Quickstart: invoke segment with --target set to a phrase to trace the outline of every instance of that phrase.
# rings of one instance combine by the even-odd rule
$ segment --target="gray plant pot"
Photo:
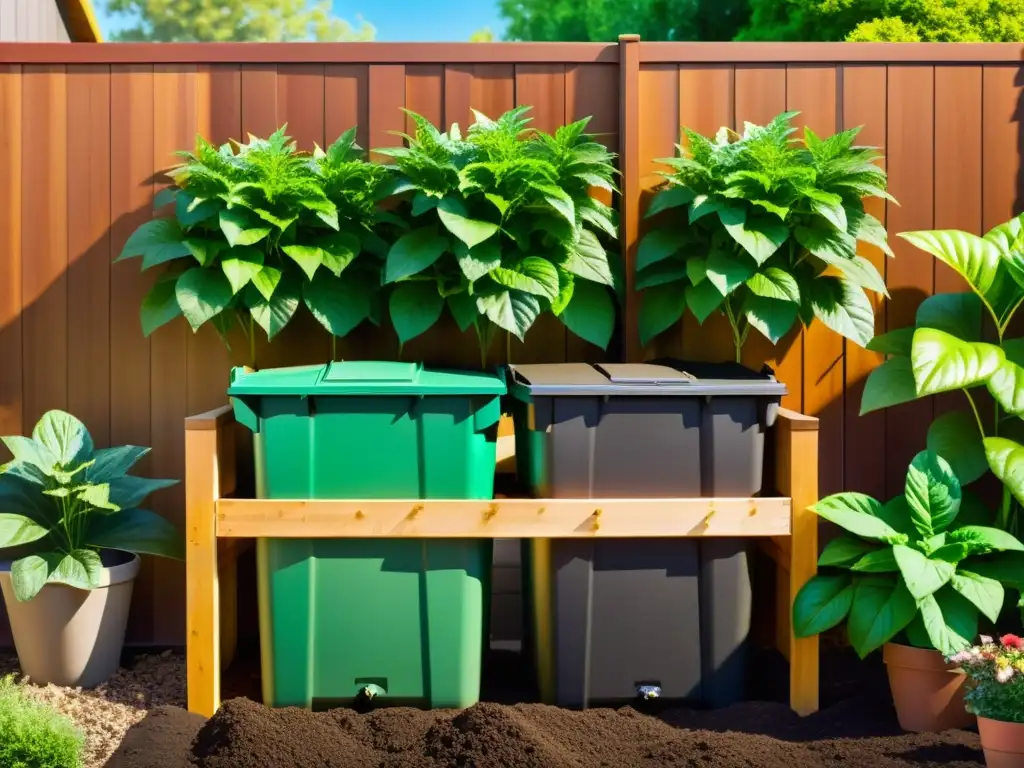
[[[140,558],[135,554],[106,550],[102,554],[104,565],[99,588],[87,590],[49,583],[30,601],[18,602],[14,595],[9,562],[0,562],[0,583],[22,672],[37,684],[89,688],[104,682],[116,672],[119,666],[135,578],[140,570]]]

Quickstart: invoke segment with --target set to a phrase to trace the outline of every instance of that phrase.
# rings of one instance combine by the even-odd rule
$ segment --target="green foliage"
[[[798,637],[816,635],[845,621],[852,646],[862,658],[902,633],[912,645],[934,648],[948,655],[966,649],[977,632],[979,614],[995,622],[1003,606],[1006,585],[1020,591],[1021,573],[1007,577],[997,572],[1003,556],[1021,557],[1024,544],[1003,530],[973,523],[972,516],[973,499],[969,501],[949,464],[935,452],[925,450],[915,457],[908,470],[904,495],[884,504],[860,493],[842,493],[827,497],[812,507],[815,513],[847,532],[827,545],[818,561],[823,570],[804,585],[794,601],[793,626]]]
[[[14,458],[0,468],[0,550],[18,547],[10,572],[16,597],[20,602],[33,598],[46,583],[59,583],[82,589],[97,588],[102,570],[99,549],[109,549],[183,559],[183,540],[178,530],[162,516],[139,507],[151,492],[173,485],[178,481],[142,478],[127,473],[150,449],[131,446],[96,449],[87,428],[74,416],[57,410],[44,413],[30,437],[14,436],[0,438]]]
[[[43,703],[30,698],[24,691],[15,685],[12,675],[0,679],[0,764],[6,768],[80,768],[83,764],[84,735],[76,729],[70,720]]]
[[[883,279],[871,262],[856,254],[858,240],[873,244],[890,254],[883,225],[863,209],[862,197],[887,196],[885,172],[874,162],[880,157],[873,148],[853,145],[859,129],[848,130],[823,140],[806,128],[802,143],[791,138],[793,113],[782,113],[764,128],[747,123],[742,137],[723,127],[712,140],[686,129],[689,149],[679,146],[680,157],[658,161],[672,168],[645,215],[659,220],[640,242],[637,256],[638,286],[648,288],[643,303],[654,302],[654,308],[640,311],[640,334],[645,343],[677,320],[687,306],[701,323],[714,312],[724,312],[732,328],[736,359],[752,327],[775,344],[799,320],[806,326],[814,319],[863,347],[874,334],[874,311],[863,289],[887,295]]]
[[[193,42],[272,42],[314,40],[321,41],[350,41],[373,40],[376,29],[363,21],[358,29],[331,14],[331,0],[107,0],[104,7],[113,18],[121,18],[131,23],[111,36],[114,41]]]
[[[604,242],[617,235],[613,210],[590,196],[590,187],[613,189],[613,155],[584,132],[589,118],[559,128],[553,135],[528,129],[527,107],[520,107],[493,120],[477,112],[464,138],[456,124],[444,134],[419,115],[409,112],[417,128],[404,147],[379,150],[393,159],[399,175],[395,190],[402,200],[398,212],[412,223],[409,231],[391,246],[385,262],[385,282],[394,285],[388,307],[402,343],[432,327],[445,303],[462,329],[476,328],[483,358],[497,328],[522,339],[540,314],[548,310],[561,317],[569,329],[599,346],[607,347],[614,322],[614,305],[608,290],[618,287]]]
[[[169,173],[177,185],[157,196],[156,207],[174,206],[169,216],[146,222],[131,235],[118,259],[142,256],[142,269],[160,266],[162,272],[141,306],[142,327],[146,335],[182,314],[194,330],[211,321],[224,339],[237,318],[253,345],[254,326],[259,325],[271,339],[288,324],[302,301],[327,330],[336,336],[345,335],[370,315],[371,299],[379,287],[383,248],[375,228],[387,216],[378,211],[377,201],[391,181],[388,167],[367,162],[351,128],[325,151],[317,147],[312,154],[298,151],[282,128],[265,140],[250,136],[247,144],[229,143],[217,148],[199,137],[195,151],[182,153],[185,161]]]
[[[1024,339],[1008,337],[1009,329],[1024,296],[1024,221],[1017,217],[981,236],[956,230],[901,233],[901,237],[949,266],[964,278],[971,291],[927,297],[919,307],[913,327],[890,332],[869,342],[869,348],[892,355],[884,364],[869,375],[861,403],[861,414],[943,392],[962,391],[971,411],[943,414],[930,425],[927,445],[945,458],[965,485],[977,482],[991,470],[1004,485],[1003,501],[995,519],[998,526],[1019,536],[1019,509],[1024,500],[1024,447],[1021,443],[1024,412]],[[986,319],[995,333],[983,334]],[[991,407],[993,418],[980,418]]]

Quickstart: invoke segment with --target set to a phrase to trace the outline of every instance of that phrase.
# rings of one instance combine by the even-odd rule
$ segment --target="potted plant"
[[[183,560],[183,539],[175,527],[161,516],[139,507],[150,493],[178,482],[132,476],[127,471],[150,450],[133,446],[96,449],[86,427],[72,415],[56,410],[45,413],[30,437],[10,436],[1,439],[15,458],[0,468],[0,552],[5,559],[0,565],[0,582],[22,671],[37,683],[89,687],[101,683],[118,669],[134,583],[143,553]]]
[[[1008,633],[999,638],[998,642],[987,636],[980,636],[981,644],[951,655],[947,660],[962,669],[967,678],[965,699],[967,710],[977,716],[979,733],[988,768],[1017,768],[1024,764],[1024,639]]]
[[[476,329],[482,366],[498,329],[521,340],[542,312],[551,311],[576,335],[602,348],[608,347],[616,315],[611,290],[622,286],[601,239],[617,237],[614,211],[588,194],[592,186],[613,190],[614,156],[585,132],[589,117],[560,128],[552,135],[528,129],[527,107],[519,107],[493,120],[474,110],[475,120],[464,137],[456,123],[444,134],[418,114],[408,112],[417,128],[404,147],[378,150],[393,159],[399,180],[394,190],[403,197],[400,210],[410,222],[410,231],[392,244],[385,262],[385,283],[391,286],[388,309],[400,342],[408,341],[432,327],[446,306],[461,330]]]
[[[816,514],[842,528],[846,533],[828,543],[818,561],[824,570],[807,582],[794,599],[793,628],[799,638],[814,635],[845,622],[851,644],[861,658],[882,647],[899,723],[907,731],[933,731],[970,725],[962,705],[963,674],[948,665],[944,657],[966,649],[977,632],[979,614],[995,622],[1004,602],[1004,583],[980,572],[983,557],[994,552],[1024,552],[1024,544],[1003,530],[978,524],[979,510],[964,499],[959,481],[946,461],[933,451],[923,451],[913,459],[907,474],[904,494],[884,504],[864,494],[847,492],[829,496],[812,507]]]
[[[302,302],[333,338],[344,336],[366,319],[380,323],[380,270],[387,246],[374,229],[384,221],[400,226],[402,221],[377,207],[392,181],[389,167],[367,162],[351,128],[325,151],[301,152],[284,132],[286,125],[264,140],[250,135],[248,143],[229,142],[218,148],[198,136],[195,152],[183,152],[184,162],[168,173],[177,186],[161,191],[154,202],[158,210],[173,204],[172,214],[143,223],[129,238],[117,260],[141,256],[143,270],[159,266],[162,271],[141,306],[141,319],[144,335],[184,314],[194,332],[210,321],[224,340],[237,321],[248,340],[250,366],[256,367],[256,325],[272,340],[291,320]]]
[[[863,289],[889,296],[882,276],[871,262],[856,253],[858,240],[875,245],[891,256],[884,226],[864,210],[862,199],[871,195],[891,199],[886,190],[887,178],[874,148],[853,145],[858,128],[823,139],[805,128],[802,146],[791,137],[793,112],[786,112],[763,127],[746,123],[742,136],[724,127],[711,139],[686,129],[689,147],[678,146],[679,157],[657,161],[670,167],[664,187],[654,196],[644,216],[659,219],[638,244],[636,288],[644,291],[639,318],[641,341],[645,344],[679,321],[687,307],[701,324],[715,312],[724,314],[731,329],[736,363],[752,328],[775,344],[799,321],[807,327],[814,319],[863,347],[874,334],[874,310]]]
[[[1011,336],[1011,326],[1024,297],[1024,221],[1016,217],[981,236],[957,230],[908,232],[898,235],[949,266],[965,280],[970,291],[938,294],[925,299],[919,306],[913,326],[891,331],[872,340],[867,347],[890,356],[868,376],[862,398],[861,414],[944,392],[962,391],[968,410],[946,412],[933,421],[927,432],[927,446],[948,461],[964,485],[972,485],[992,471],[1003,484],[1002,501],[988,522],[1020,536],[1020,509],[1024,497],[1024,338]],[[1006,559],[1007,570],[1017,569],[1017,581],[1024,580],[1023,562],[1017,557]]]

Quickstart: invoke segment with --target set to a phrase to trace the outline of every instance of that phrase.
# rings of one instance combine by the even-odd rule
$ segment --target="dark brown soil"
[[[173,708],[156,709],[132,731],[107,768],[628,768],[643,766],[653,768],[921,768],[978,768],[985,765],[976,734],[964,731],[911,735],[900,731],[878,666],[835,663],[823,657],[823,710],[808,718],[798,718],[782,702],[750,702],[715,711],[675,709],[644,713],[630,707],[577,712],[536,704],[483,703],[461,712],[382,709],[365,715],[342,709],[318,714],[295,709],[271,710],[242,697],[229,701],[205,725]],[[766,687],[772,675],[768,671],[760,683]]]

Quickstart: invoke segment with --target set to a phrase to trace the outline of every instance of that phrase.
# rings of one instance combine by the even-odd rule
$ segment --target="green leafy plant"
[[[892,197],[886,192],[887,174],[875,163],[881,156],[872,148],[853,145],[859,127],[823,139],[805,128],[802,145],[792,137],[794,112],[786,112],[764,127],[746,123],[742,136],[723,127],[712,140],[686,128],[690,148],[678,147],[680,157],[658,160],[672,169],[644,215],[660,221],[642,238],[637,255],[637,288],[645,291],[639,319],[643,344],[677,323],[687,307],[701,324],[716,311],[725,314],[731,327],[736,361],[752,328],[776,344],[798,320],[807,326],[815,319],[863,347],[874,334],[874,311],[862,288],[888,296],[883,278],[871,262],[856,253],[858,240],[873,244],[891,256],[884,226],[863,208],[864,196]]]
[[[967,689],[965,701],[967,711],[982,717],[1005,722],[1024,723],[1024,639],[1012,634],[1005,634],[996,642],[989,636],[980,636],[981,644],[949,656],[947,660],[961,669],[967,677]]]
[[[32,600],[46,583],[59,583],[87,590],[99,586],[103,566],[99,552],[106,549],[183,559],[183,539],[175,527],[160,515],[138,507],[151,492],[176,484],[176,480],[148,479],[127,474],[129,469],[150,450],[130,445],[97,450],[87,429],[78,419],[64,411],[48,411],[36,425],[31,437],[11,436],[0,438],[15,458],[0,468],[0,549],[17,548],[18,555],[11,565],[12,584],[18,601]]]
[[[248,143],[229,142],[217,148],[198,136],[195,151],[179,153],[185,161],[169,173],[176,185],[157,194],[155,207],[173,206],[173,214],[146,222],[130,236],[117,260],[141,256],[143,270],[160,266],[162,271],[141,306],[142,328],[146,335],[182,314],[194,330],[211,321],[224,339],[238,318],[249,340],[251,358],[255,357],[255,325],[260,326],[271,339],[283,330],[302,302],[334,337],[345,336],[366,318],[380,322],[379,296],[381,262],[388,248],[373,229],[383,220],[401,225],[401,221],[378,209],[376,200],[387,193],[390,174],[388,167],[367,162],[355,141],[355,128],[345,133],[325,151],[316,146],[314,153],[300,152],[282,128],[265,140],[250,135]]]
[[[1020,536],[1019,515],[1024,493],[1024,338],[1009,338],[1010,326],[1024,298],[1024,221],[1016,217],[981,236],[957,230],[908,232],[898,235],[947,265],[962,276],[971,290],[959,293],[938,294],[926,298],[918,308],[914,326],[891,331],[872,340],[867,347],[890,356],[868,376],[861,402],[861,414],[944,392],[962,391],[970,410],[944,413],[928,427],[927,445],[946,459],[965,485],[979,480],[991,470],[1003,484],[1002,504],[993,517],[996,526]]]
[[[936,649],[948,655],[967,648],[977,633],[979,614],[995,622],[1004,605],[1005,583],[992,576],[987,554],[1003,552],[1024,553],[1024,544],[1003,530],[974,523],[979,513],[973,497],[965,497],[959,482],[948,463],[933,451],[923,451],[913,459],[907,474],[904,494],[884,504],[863,494],[848,492],[829,496],[811,507],[815,513],[847,532],[827,544],[817,564],[824,570],[805,584],[794,600],[793,627],[799,638],[818,634],[845,621],[851,644],[862,658],[899,635],[912,646]]]
[[[411,230],[395,242],[386,258],[385,282],[393,286],[389,302],[390,315],[401,343],[429,330],[447,306],[462,330],[476,329],[483,361],[497,328],[522,339],[541,313],[550,310],[573,332],[598,346],[607,347],[614,327],[615,309],[610,288],[618,285],[615,266],[600,239],[617,237],[614,211],[588,194],[592,186],[613,190],[614,156],[584,132],[590,118],[559,128],[553,135],[527,129],[529,107],[519,107],[493,120],[474,110],[475,120],[463,137],[457,124],[444,134],[419,114],[409,113],[417,128],[404,147],[379,150],[393,159],[400,179],[395,191],[403,196],[403,210],[411,222]]]
[[[12,675],[0,679],[0,764],[6,768],[80,768],[83,764],[84,736],[66,716],[60,714],[42,702],[33,699],[15,683]]]

